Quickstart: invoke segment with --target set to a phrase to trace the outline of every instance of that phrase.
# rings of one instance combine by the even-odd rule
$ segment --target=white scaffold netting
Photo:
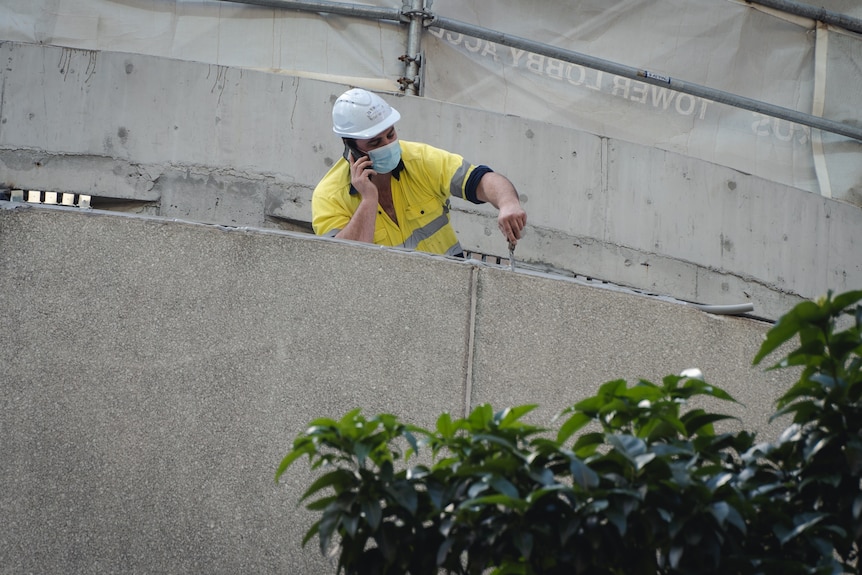
[[[541,0],[426,0],[427,10],[441,16],[749,98],[860,127],[862,121],[862,35],[772,9],[735,0]],[[534,119],[684,154],[862,206],[862,142],[665,88],[432,27],[422,34],[422,94],[433,99]],[[7,0],[0,5],[0,40],[42,43],[82,49],[131,52],[316,78],[396,92],[404,69],[407,26],[392,20],[377,21],[315,12],[279,9],[213,0]],[[862,18],[862,4],[855,0],[821,0],[817,5],[853,18]],[[368,0],[364,5],[401,9],[400,0]]]

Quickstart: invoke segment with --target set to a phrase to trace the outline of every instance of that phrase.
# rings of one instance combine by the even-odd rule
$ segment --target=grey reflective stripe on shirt
[[[342,230],[340,229],[333,229],[321,235],[325,237],[329,237],[333,238]]]
[[[431,237],[449,223],[448,213],[450,209],[450,202],[448,198],[443,205],[443,213],[439,216],[421,228],[417,228],[405,242],[397,247],[403,247],[409,249],[415,250],[420,242]]]
[[[450,256],[456,257],[463,256],[463,250],[460,244],[457,240],[456,243],[447,250],[445,255]]]
[[[450,195],[463,199],[463,189],[466,177],[471,165],[466,160],[462,160],[462,164],[455,173],[450,181]]]

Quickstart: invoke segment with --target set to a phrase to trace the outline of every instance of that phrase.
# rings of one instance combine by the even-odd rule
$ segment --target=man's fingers
[[[526,212],[519,208],[514,211],[502,210],[498,220],[498,226],[501,232],[508,241],[513,244],[522,237],[522,232],[526,224]]]

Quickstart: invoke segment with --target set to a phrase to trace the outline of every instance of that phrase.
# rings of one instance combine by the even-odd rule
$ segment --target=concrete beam
[[[862,285],[862,268],[856,231],[862,227],[862,211],[857,206],[827,199],[684,156],[517,117],[488,113],[422,98],[387,96],[402,114],[399,136],[449,149],[503,173],[517,185],[529,215],[527,235],[518,248],[518,258],[539,268],[556,269],[706,304],[753,303],[757,315],[775,320],[796,301]],[[276,74],[137,55],[2,42],[0,56],[7,62],[0,99],[0,187],[75,192],[118,199],[151,202],[158,216],[233,226],[309,228],[311,191],[341,154],[341,142],[329,130],[331,104],[346,86]],[[498,232],[492,209],[455,201],[452,218],[466,250],[505,256],[506,246]]]

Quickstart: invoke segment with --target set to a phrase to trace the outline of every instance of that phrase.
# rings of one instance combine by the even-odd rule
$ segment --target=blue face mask
[[[397,167],[401,159],[401,149],[398,139],[389,144],[367,152],[368,155],[372,161],[372,169],[378,173],[389,173]]]

